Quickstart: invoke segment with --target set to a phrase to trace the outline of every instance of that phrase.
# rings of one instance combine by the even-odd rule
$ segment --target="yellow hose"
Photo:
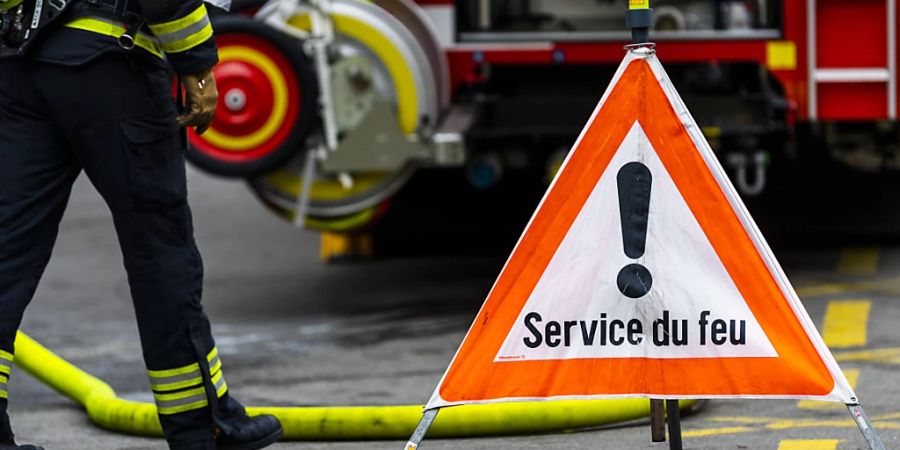
[[[649,415],[649,402],[645,399],[532,402],[461,406],[443,409],[428,432],[428,437],[456,437],[551,432],[598,426],[643,418]],[[91,421],[103,428],[134,435],[163,436],[154,404],[120,399],[108,384],[71,364],[20,331],[15,344],[15,364],[40,381],[84,407]],[[249,407],[248,412],[252,415],[266,413],[276,415],[284,426],[284,440],[350,440],[407,439],[422,416],[422,406],[406,406],[332,407]],[[682,401],[682,408],[691,406],[694,402]]]

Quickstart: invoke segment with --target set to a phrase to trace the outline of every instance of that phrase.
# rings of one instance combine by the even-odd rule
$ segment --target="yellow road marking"
[[[867,323],[872,301],[866,300],[835,300],[829,302],[826,310],[822,334],[825,343],[832,349],[865,346],[867,339]]]
[[[887,363],[892,364],[900,364],[900,347],[894,347],[881,349],[837,352],[833,353],[837,362],[842,362],[855,361]]]
[[[813,285],[800,287],[796,288],[796,292],[801,298],[820,297],[843,294],[857,290],[864,290],[868,287],[868,283],[824,283]]]
[[[781,430],[795,428],[857,428],[856,422],[851,419],[829,419],[825,420],[817,419],[770,418],[760,417],[726,417],[713,417],[705,420],[708,422],[731,423],[762,426],[758,429]],[[880,417],[872,420],[877,429],[900,429],[900,422],[886,420]]]
[[[766,429],[775,430],[779,430],[803,428],[842,428],[855,427],[858,425],[851,419],[824,419],[786,419],[779,421],[770,423],[765,426]],[[878,428],[886,428],[895,429],[899,424],[891,422],[879,422]]]
[[[716,417],[712,417],[705,420],[711,422],[741,423],[744,424],[763,424],[783,420],[782,418],[760,417],[729,416],[720,416]]]
[[[877,271],[879,259],[879,252],[877,248],[848,248],[841,251],[838,267],[838,273],[845,274],[871,274]]]
[[[682,436],[686,438],[702,437],[726,434],[733,434],[756,431],[754,428],[742,426],[732,427],[712,428],[691,430],[687,430],[682,433]]]
[[[840,403],[810,400],[802,400],[798,402],[797,407],[803,409],[819,410],[834,409],[844,409],[846,406]],[[860,371],[857,369],[845,369],[843,372],[850,385],[854,390],[857,388]]]
[[[857,429],[857,423],[851,419],[829,419],[825,420],[764,417],[734,416],[720,416],[704,419],[705,422],[713,423],[732,424],[731,426],[687,430],[683,432],[683,437],[694,438],[729,434],[746,433],[767,430],[779,430],[803,428],[844,428]],[[796,441],[786,440],[788,447],[780,447],[778,448],[813,450],[824,448],[833,449],[840,441],[833,440],[802,440]],[[872,417],[873,425],[879,429],[900,430],[900,423],[891,419],[900,419],[900,413],[890,413]],[[834,442],[833,447],[816,447],[820,442]],[[806,445],[801,444],[814,443]]]
[[[824,439],[822,440],[783,440],[779,443],[778,450],[835,450],[841,441],[834,439]]]
[[[852,292],[877,292],[885,294],[891,294],[900,295],[900,277],[890,277],[879,279],[875,281],[853,282],[842,282],[813,284],[797,288],[796,291],[800,297],[806,299],[812,297],[817,297],[846,294]]]

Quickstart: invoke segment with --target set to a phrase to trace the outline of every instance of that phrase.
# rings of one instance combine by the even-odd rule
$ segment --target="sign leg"
[[[853,417],[871,450],[885,450],[884,445],[872,425],[869,419],[859,404],[847,404],[848,409]]]
[[[678,400],[666,400],[666,414],[668,423],[669,439],[669,443],[670,450],[682,450],[682,445],[681,426],[679,405]]]
[[[423,415],[416,429],[404,447],[404,450],[417,450],[434,420],[440,408],[436,408],[434,409],[426,410]]]
[[[666,422],[664,404],[664,400],[660,399],[650,399],[651,438],[653,442],[663,442],[666,440],[665,431]]]

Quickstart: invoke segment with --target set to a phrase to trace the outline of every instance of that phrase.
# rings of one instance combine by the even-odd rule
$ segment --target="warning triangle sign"
[[[739,197],[652,51],[630,51],[529,223],[428,405],[427,409],[458,404],[560,398],[652,397],[657,398],[802,398],[856,403],[856,397]]]

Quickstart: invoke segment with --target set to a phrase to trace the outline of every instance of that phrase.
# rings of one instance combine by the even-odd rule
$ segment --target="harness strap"
[[[98,33],[116,38],[122,48],[127,50],[136,46],[143,48],[160,57],[164,55],[184,52],[204,43],[213,36],[213,28],[204,2],[187,15],[162,23],[148,23],[140,10],[130,9],[136,3],[128,0],[82,0],[75,2],[69,16],[72,20],[66,26]],[[92,21],[84,21],[85,17]]]
[[[118,39],[128,31],[125,23],[104,17],[90,15],[74,19],[63,26],[70,28],[88,31]],[[134,42],[135,46],[139,47],[160,58],[164,58],[160,44],[158,40],[143,32],[137,32],[134,38]]]

